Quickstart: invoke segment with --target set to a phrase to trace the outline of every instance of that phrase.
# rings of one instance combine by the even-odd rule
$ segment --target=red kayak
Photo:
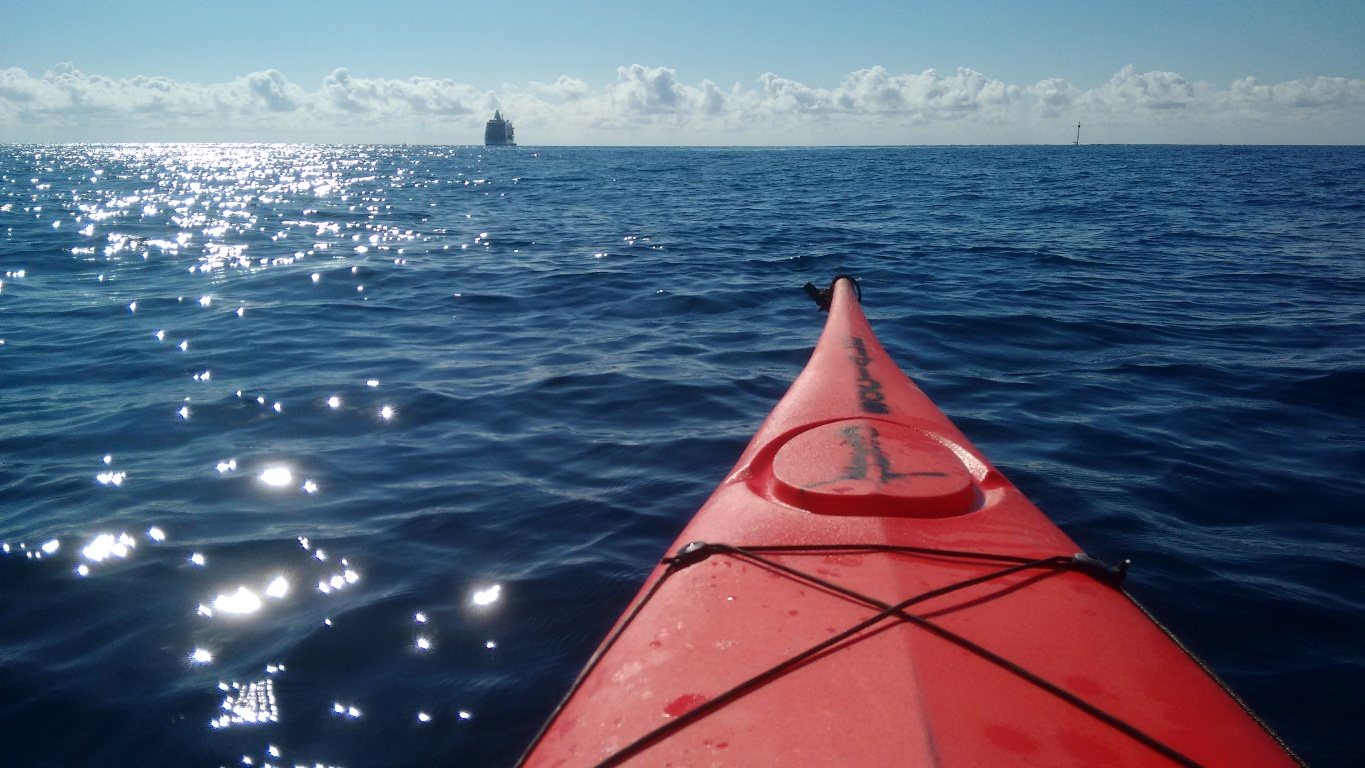
[[[1303,764],[1232,692],[1120,588],[1123,572],[1087,556],[999,472],[888,357],[861,312],[856,282],[842,275],[824,292],[808,287],[830,317],[809,364],[754,437],[735,467],[693,519],[598,650],[521,762],[527,766],[1270,766]]]

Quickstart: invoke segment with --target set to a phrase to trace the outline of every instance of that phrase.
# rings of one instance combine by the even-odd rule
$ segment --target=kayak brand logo
[[[867,480],[870,468],[869,458],[875,463],[877,474],[876,481],[880,484],[886,484],[910,475],[893,471],[890,458],[882,448],[879,431],[871,426],[858,425],[845,427],[841,431],[841,436],[851,452],[850,462],[843,476],[835,480]]]
[[[841,427],[839,433],[841,444],[847,447],[850,454],[848,463],[840,476],[827,480],[801,485],[803,489],[808,490],[848,481],[868,481],[880,486],[885,486],[903,478],[922,477],[947,478],[948,474],[941,471],[900,472],[895,470],[890,454],[883,448],[881,431],[866,422]]]
[[[858,337],[846,337],[844,346],[853,352],[849,357],[856,367],[858,375],[857,380],[859,401],[862,409],[866,413],[886,415],[890,413],[890,408],[886,405],[881,383],[872,376],[868,367],[873,360],[867,352],[864,340]]]

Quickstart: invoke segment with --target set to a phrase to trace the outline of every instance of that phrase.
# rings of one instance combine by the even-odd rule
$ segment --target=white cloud
[[[30,78],[22,69],[13,68],[6,70],[0,84],[0,96],[7,104],[7,111],[22,118],[26,116],[47,117],[86,116],[93,117],[139,113],[174,112],[198,112],[209,106],[200,97],[201,86],[181,83],[160,77],[138,77],[121,80],[85,74],[68,63],[59,65],[39,79]]]
[[[1048,78],[1028,87],[1028,92],[1036,98],[1035,109],[1038,114],[1044,117],[1066,116],[1079,99],[1082,93],[1077,87],[1060,78]]]
[[[566,101],[570,102],[579,100],[589,95],[590,89],[586,82],[562,74],[553,84],[537,83],[532,83],[532,89],[538,94],[557,97]]]
[[[617,68],[615,80],[600,87],[564,74],[552,82],[487,90],[453,80],[424,77],[401,79],[355,77],[342,67],[312,88],[293,82],[277,70],[258,71],[221,83],[202,84],[149,76],[119,79],[84,73],[68,63],[35,77],[18,68],[0,70],[0,141],[86,141],[169,140],[478,142],[485,119],[498,108],[515,120],[523,143],[671,144],[1060,142],[1070,134],[1063,126],[1082,119],[1093,141],[1365,141],[1365,80],[1326,76],[1265,85],[1249,77],[1221,88],[1167,71],[1140,72],[1127,65],[1098,87],[1086,89],[1056,77],[1020,87],[971,69],[894,74],[880,65],[854,71],[834,87],[813,86],[768,71],[751,83],[723,89],[712,81],[684,82],[675,69],[634,64]]]
[[[1208,93],[1208,85],[1188,81],[1177,73],[1156,71],[1138,74],[1133,65],[1127,65],[1112,77],[1105,85],[1087,92],[1079,99],[1082,105],[1096,109],[1123,112],[1184,109],[1192,106]]]
[[[612,100],[628,113],[654,114],[677,111],[680,105],[685,102],[687,94],[676,82],[674,70],[666,68],[649,68],[638,65],[617,68],[618,82],[608,87],[607,91]]]
[[[277,70],[270,70],[263,72],[256,72],[234,81],[233,85],[245,88],[248,102],[252,107],[262,106],[269,112],[293,112],[304,106],[307,101],[307,94],[298,86],[291,83]]]
[[[660,67],[646,67],[638,65],[617,68],[617,82],[606,87],[606,105],[612,109],[601,116],[605,119],[618,116],[636,119],[667,114],[674,122],[686,122],[695,117],[720,114],[725,110],[726,97],[713,82],[706,80],[696,86],[680,84],[673,69]]]
[[[1320,77],[1269,85],[1261,85],[1251,76],[1232,83],[1227,96],[1230,103],[1240,107],[1254,107],[1262,105],[1272,105],[1303,109],[1360,107],[1365,101],[1365,80],[1355,80],[1339,77]]]
[[[490,95],[477,91],[474,87],[445,79],[414,77],[407,80],[353,78],[345,68],[338,68],[326,77],[318,94],[317,106],[321,109],[388,119],[412,115],[468,115],[485,108],[490,101]]]
[[[811,114],[878,115],[906,116],[920,122],[935,119],[957,119],[973,114],[991,119],[1019,98],[1021,89],[967,68],[961,68],[946,78],[931,68],[920,74],[892,75],[882,66],[852,72],[836,89],[813,88],[768,72],[759,78],[761,98],[758,103],[767,113],[796,112]]]

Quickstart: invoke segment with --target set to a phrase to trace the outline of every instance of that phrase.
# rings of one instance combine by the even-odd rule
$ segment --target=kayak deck
[[[1122,573],[1087,557],[983,457],[886,354],[860,311],[852,279],[835,278],[828,322],[808,365],[759,430],[733,469],[681,534],[524,757],[525,766],[876,765],[957,766],[1010,765],[1295,765],[1298,761],[1225,687],[1119,588]]]

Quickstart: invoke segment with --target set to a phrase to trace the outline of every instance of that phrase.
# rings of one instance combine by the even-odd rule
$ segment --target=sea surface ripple
[[[1312,765],[1350,766],[1365,752],[1365,396],[1365,149],[1357,147],[1066,147],[805,149],[645,149],[251,145],[0,145],[0,764],[20,766],[511,765],[659,556],[731,465],[808,357],[822,323],[800,287],[844,272],[859,276],[870,320],[889,351],[1004,473],[1093,555],[1133,561],[1129,590],[1217,671]]]

